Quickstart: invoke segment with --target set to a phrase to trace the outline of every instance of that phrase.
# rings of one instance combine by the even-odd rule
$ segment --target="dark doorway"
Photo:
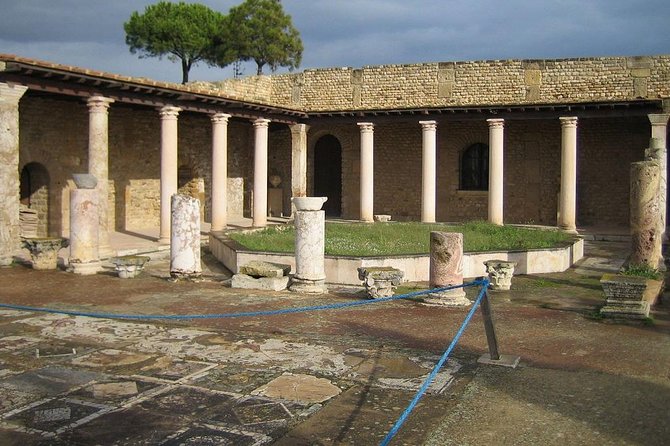
[[[341,217],[341,205],[342,183],[341,179],[342,171],[342,152],[340,143],[338,139],[331,135],[327,135],[320,138],[315,145],[314,156],[314,196],[324,196],[329,197],[323,207],[327,217]]]

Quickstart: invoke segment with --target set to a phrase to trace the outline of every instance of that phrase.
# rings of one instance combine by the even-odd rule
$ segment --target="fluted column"
[[[20,192],[19,161],[19,101],[28,87],[0,83],[0,266],[10,265],[13,260],[13,256],[17,254],[20,248],[20,229],[19,214]]]
[[[661,209],[661,223],[663,234],[663,240],[667,240],[667,235],[665,232],[666,225],[667,199],[667,125],[670,114],[649,114],[648,117],[651,124],[651,137],[659,139],[663,148],[660,159],[659,160],[661,168],[661,174],[659,196],[659,205]]]
[[[360,143],[361,156],[360,173],[360,221],[373,222],[374,196],[374,124],[370,123],[358,123],[361,138]]]
[[[225,229],[227,224],[227,151],[228,121],[231,115],[223,113],[216,113],[211,115],[212,127],[212,175],[211,198],[212,209],[211,226],[211,231],[221,231]]]
[[[504,204],[503,200],[504,194],[504,174],[503,170],[504,162],[504,119],[487,119],[489,127],[489,182],[488,205],[488,221],[499,226],[503,224],[503,212]]]
[[[101,96],[92,96],[87,101],[89,112],[88,167],[88,172],[97,178],[98,203],[99,231],[98,239],[100,256],[105,257],[111,250],[109,243],[109,188],[108,173],[109,169],[108,126],[108,110],[110,105],[115,100]]]
[[[559,214],[558,227],[569,232],[576,233],[576,211],[577,169],[577,117],[559,117],[562,129],[561,150],[561,177],[560,181]]]
[[[307,133],[309,126],[305,124],[296,124],[290,126],[292,141],[292,162],[291,189],[292,197],[303,197],[307,195]],[[294,211],[292,208],[292,215]]]
[[[267,193],[268,171],[268,133],[269,119],[260,119],[254,120],[255,136],[254,165],[253,207],[252,221],[253,227],[262,227],[267,225]]]
[[[169,243],[171,235],[171,198],[173,194],[177,193],[178,184],[178,115],[181,109],[173,106],[165,106],[160,109],[161,125],[161,146],[160,211],[160,228],[159,243]]]
[[[419,121],[422,128],[422,196],[421,221],[425,223],[434,223],[436,219],[436,130],[437,126],[436,121]]]

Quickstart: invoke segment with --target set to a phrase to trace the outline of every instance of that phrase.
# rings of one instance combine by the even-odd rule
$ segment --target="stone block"
[[[281,277],[265,277],[255,278],[249,275],[243,274],[236,274],[232,276],[231,287],[234,288],[263,290],[278,291],[284,290],[288,287],[289,276]]]
[[[383,214],[378,214],[374,215],[374,220],[378,222],[387,222],[391,221],[391,215]]]
[[[254,260],[242,265],[239,269],[239,273],[257,278],[261,277],[272,278],[280,278],[286,276],[291,272],[291,265]]]
[[[396,288],[401,282],[404,275],[403,271],[392,267],[357,267],[359,278],[363,283],[370,298],[378,298],[389,297],[393,295]]]

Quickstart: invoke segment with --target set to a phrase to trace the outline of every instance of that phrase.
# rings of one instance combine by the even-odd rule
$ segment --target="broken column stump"
[[[251,289],[277,291],[285,290],[288,285],[291,267],[290,265],[261,261],[252,261],[240,267],[238,274],[233,275],[231,286],[233,288]]]

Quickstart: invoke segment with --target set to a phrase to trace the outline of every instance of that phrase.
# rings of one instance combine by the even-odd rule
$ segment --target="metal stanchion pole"
[[[520,358],[519,356],[507,355],[499,355],[498,343],[495,331],[492,312],[489,300],[489,296],[487,290],[485,290],[480,304],[488,345],[489,353],[481,356],[478,360],[479,363],[503,366],[514,368],[518,365]]]

